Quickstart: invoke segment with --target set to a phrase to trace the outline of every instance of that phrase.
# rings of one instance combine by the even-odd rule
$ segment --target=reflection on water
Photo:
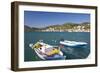
[[[61,50],[64,54],[66,57],[66,59],[83,59],[87,57],[88,57],[89,53],[90,53],[89,49],[87,49],[84,47],[78,47],[74,48],[70,47],[66,47],[62,49]]]

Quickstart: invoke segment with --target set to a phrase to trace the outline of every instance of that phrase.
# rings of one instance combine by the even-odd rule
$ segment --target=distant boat
[[[60,41],[60,44],[66,46],[73,47],[77,47],[86,46],[88,44],[85,42],[79,42],[73,41],[63,40],[65,41]]]
[[[54,60],[65,59],[65,55],[64,57],[63,54],[58,47],[55,47],[50,45],[43,42],[38,42],[35,44],[29,44],[30,47],[35,51],[39,58],[41,58],[43,60]]]

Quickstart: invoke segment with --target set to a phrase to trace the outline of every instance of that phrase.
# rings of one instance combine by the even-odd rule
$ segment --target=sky
[[[24,11],[24,25],[30,26],[31,27],[42,28],[53,25],[57,25],[57,24],[61,25],[62,24],[71,22],[72,23],[77,23],[90,22],[90,14],[76,13],[70,13],[56,12],[48,12],[34,11]]]

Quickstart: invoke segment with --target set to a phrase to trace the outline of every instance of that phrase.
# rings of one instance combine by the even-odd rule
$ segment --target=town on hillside
[[[90,23],[89,22],[85,22],[80,24],[72,23],[65,23],[61,25],[55,25],[49,26],[42,28],[30,27],[25,25],[24,28],[25,32],[30,32],[31,30],[31,32],[35,31],[42,32],[90,32]]]

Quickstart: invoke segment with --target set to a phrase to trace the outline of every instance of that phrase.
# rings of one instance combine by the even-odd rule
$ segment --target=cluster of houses
[[[41,31],[46,32],[90,32],[90,29],[85,29],[85,26],[80,26],[80,25],[76,27],[74,27],[71,29],[56,29],[52,27],[41,30]]]

